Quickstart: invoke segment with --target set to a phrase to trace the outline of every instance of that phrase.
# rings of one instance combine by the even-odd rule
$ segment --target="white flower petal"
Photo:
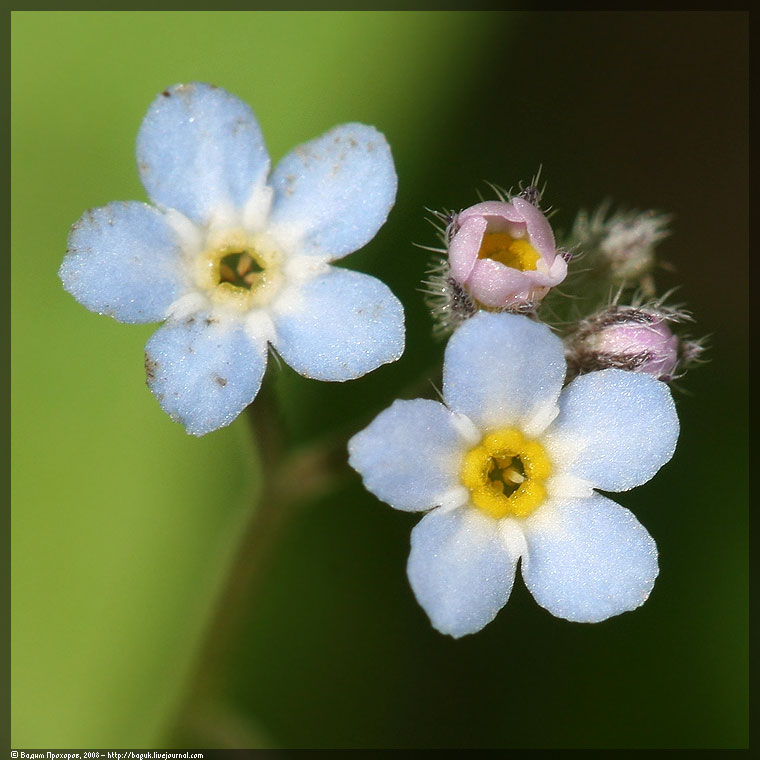
[[[180,241],[163,214],[151,206],[136,202],[115,202],[104,207],[88,210],[73,226],[69,235],[67,252],[59,272],[64,288],[89,310],[107,314],[122,322],[141,323],[161,321],[166,317],[171,304],[186,291],[182,269]]]
[[[560,398],[560,414],[542,438],[557,471],[590,481],[596,487],[610,491],[624,491],[646,482],[673,456],[678,436],[679,423],[672,397],[666,384],[646,374],[609,369],[580,376],[566,387]]]
[[[349,441],[349,464],[362,475],[365,487],[378,498],[396,508],[404,510],[425,510],[447,502],[447,506],[460,488],[459,473],[463,453],[466,447],[455,423],[455,415],[442,404],[434,400],[417,399],[413,400],[398,400],[376,417],[372,423]],[[464,500],[470,495],[465,489]]]
[[[360,248],[373,238],[386,219],[395,199],[397,180],[390,149],[384,136],[373,127],[361,124],[353,123],[336,127],[317,139],[297,147],[280,162],[273,173],[270,183],[276,192],[271,217],[272,229],[276,237],[290,247],[296,247],[301,254],[326,256],[334,260]]]
[[[508,550],[499,528],[499,522],[484,515],[472,507],[466,506],[452,511],[435,510],[422,518],[412,531],[410,555],[407,568],[409,579],[418,601],[425,610],[435,628],[456,638],[478,631],[491,621],[508,600],[513,585],[516,561]]]
[[[344,381],[357,378],[384,364],[398,359],[404,350],[404,318],[402,305],[384,283],[368,275],[330,267],[328,272],[303,285],[299,299],[288,299],[287,309],[273,315],[276,331],[275,348],[289,365],[306,377],[328,381]]]
[[[649,596],[658,573],[657,550],[655,542],[631,512],[603,496],[596,494],[589,498],[549,502],[523,522],[523,527],[528,549],[522,560],[521,569],[526,585],[538,603],[558,617],[577,622],[597,622],[640,606]]]
[[[566,369],[562,341],[545,326],[519,315],[480,312],[462,324],[450,339],[446,349],[443,373],[443,393],[445,401],[453,410],[465,414],[483,430],[512,425],[527,428],[534,419],[550,420],[562,386]],[[531,435],[542,432],[531,428]]]
[[[260,387],[266,365],[266,342],[257,345],[246,335],[240,322],[221,322],[214,318],[203,314],[198,314],[179,321],[170,321],[154,333],[146,345],[146,372],[148,385],[165,411],[175,420],[183,424],[189,433],[199,436],[230,424],[254,398]]]
[[[242,211],[255,191],[263,188],[269,168],[269,158],[258,123],[249,106],[223,89],[202,83],[177,84],[157,96],[144,118],[137,139],[138,167],[143,184],[150,198],[157,203],[180,211],[198,224],[209,224],[215,214],[227,214],[233,210]]]

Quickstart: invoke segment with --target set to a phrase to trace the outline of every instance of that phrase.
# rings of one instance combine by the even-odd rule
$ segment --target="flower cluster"
[[[165,411],[193,434],[202,435],[228,424],[256,397],[266,368],[268,344],[297,372],[318,380],[339,381],[354,379],[400,357],[404,347],[403,306],[383,283],[370,276],[334,267],[332,263],[367,244],[383,224],[395,200],[397,179],[388,143],[375,128],[356,123],[341,125],[286,155],[270,176],[270,162],[256,118],[245,103],[222,89],[204,84],[177,84],[158,95],[144,119],[137,139],[137,158],[141,181],[155,206],[137,202],[118,202],[87,211],[72,228],[60,274],[65,288],[88,309],[128,323],[166,322],[147,342],[145,357],[147,383]]]
[[[348,442],[349,460],[369,491],[396,509],[426,513],[413,530],[407,572],[415,595],[437,629],[456,638],[482,629],[508,601],[519,564],[523,579],[537,602],[555,615],[572,621],[596,622],[638,607],[649,597],[659,570],[656,543],[631,512],[598,492],[622,492],[646,482],[673,456],[680,427],[668,385],[703,351],[699,342],[681,338],[670,328],[691,316],[654,298],[655,245],[667,235],[667,218],[654,212],[580,215],[567,239],[558,246],[535,180],[531,185],[455,213],[438,214],[442,242],[427,287],[439,336],[451,336],[445,349],[441,402],[424,399],[397,401]],[[142,123],[136,144],[139,173],[152,204],[120,202],[87,211],[72,228],[60,275],[65,288],[87,308],[123,322],[165,322],[148,341],[145,354],[146,381],[165,411],[193,434],[202,435],[228,424],[257,396],[271,347],[300,374],[320,380],[345,382],[399,358],[405,345],[402,305],[381,281],[332,264],[370,241],[385,221],[395,199],[397,179],[388,143],[374,127],[353,123],[340,126],[289,153],[272,172],[257,120],[246,104],[222,89],[199,83],[170,87],[156,98]],[[576,291],[570,303],[591,304],[596,290],[617,296],[562,319],[558,285]],[[568,264],[576,255],[585,261],[586,280],[571,276]],[[625,291],[637,288],[627,304]]]
[[[702,357],[704,343],[674,334],[672,326],[692,320],[688,312],[666,304],[667,297],[656,299],[653,271],[657,265],[655,246],[669,235],[669,216],[652,211],[608,213],[608,204],[603,204],[593,215],[580,211],[568,236],[558,246],[547,215],[540,209],[544,190],[537,188],[538,177],[514,195],[492,186],[499,199],[479,203],[459,212],[435,213],[443,248],[428,248],[436,253],[424,288],[434,321],[434,335],[448,337],[465,321],[481,311],[519,313],[553,322],[558,332],[564,333],[569,376],[610,367],[645,372],[667,382],[679,377]],[[569,261],[578,260],[582,267],[569,278]],[[630,305],[621,298],[635,289]],[[583,313],[581,304],[594,306]],[[573,296],[562,304],[562,295]],[[569,304],[573,310],[562,317]],[[558,285],[567,290],[560,294]]]
[[[667,383],[680,376],[702,351],[701,343],[677,336],[670,327],[690,319],[689,313],[666,305],[666,298],[641,300],[654,292],[655,245],[667,236],[668,217],[651,212],[607,214],[606,206],[590,217],[581,212],[569,236],[558,246],[535,181],[514,195],[494,188],[499,199],[481,202],[462,211],[436,214],[443,246],[437,253],[425,288],[438,336],[450,338],[444,354],[442,402],[421,399],[396,402],[349,442],[350,464],[360,473],[367,489],[396,509],[426,512],[413,531],[407,573],[416,597],[437,629],[456,638],[482,629],[508,601],[519,562],[524,581],[538,603],[557,616],[579,622],[595,622],[638,607],[648,598],[659,570],[654,540],[629,511],[597,492],[624,491],[648,481],[674,452],[680,424]],[[582,260],[581,276],[569,276],[569,261]],[[626,291],[636,288],[629,305],[622,300]],[[611,302],[595,303],[611,292],[617,292]],[[563,303],[557,285],[571,296]]]

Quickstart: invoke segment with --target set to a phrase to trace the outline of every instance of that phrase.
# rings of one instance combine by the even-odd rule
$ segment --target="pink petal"
[[[556,254],[556,245],[552,229],[544,214],[537,208],[520,197],[516,197],[511,200],[514,207],[526,224],[531,245],[535,248],[550,265],[554,262]]]
[[[451,241],[449,248],[449,261],[453,277],[460,282],[464,283],[469,276],[477,259],[487,226],[486,220],[478,216],[465,220]]]
[[[529,275],[535,272],[523,272],[507,267],[499,262],[489,259],[479,259],[474,266],[471,274],[466,283],[468,289],[473,296],[484,305],[494,307],[502,307],[507,306],[518,300],[525,300],[532,285],[532,279]]]
[[[461,220],[473,217],[490,217],[511,222],[523,222],[524,218],[512,203],[508,203],[500,201],[486,201],[467,208],[459,214],[459,219]]]

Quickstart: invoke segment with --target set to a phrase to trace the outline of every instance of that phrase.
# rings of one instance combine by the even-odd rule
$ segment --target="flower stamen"
[[[265,267],[257,260],[255,251],[243,250],[229,253],[222,257],[219,264],[219,283],[226,283],[247,290],[251,289],[260,279]]]

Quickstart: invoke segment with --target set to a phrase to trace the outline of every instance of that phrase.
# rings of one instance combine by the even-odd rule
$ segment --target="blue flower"
[[[404,345],[403,307],[387,287],[371,276],[331,266],[332,262],[366,245],[384,223],[395,199],[397,179],[388,143],[374,127],[355,123],[342,125],[290,152],[269,176],[270,162],[256,118],[247,105],[223,89],[195,82],[173,86],[156,97],[141,125],[136,144],[140,178],[154,206],[138,202],[118,202],[87,211],[72,228],[60,273],[65,289],[90,310],[130,323],[165,322],[148,341],[145,360],[148,385],[166,412],[197,436],[230,424],[257,395],[265,370],[269,343],[293,369],[310,378],[329,381],[351,380],[401,357]]]
[[[674,453],[679,427],[669,387],[651,376],[614,369],[582,375],[562,390],[566,369],[562,341],[545,326],[522,316],[482,312],[462,324],[446,347],[443,377],[443,403],[421,399],[396,402],[349,442],[350,463],[362,476],[368,490],[398,510],[429,511],[413,529],[407,571],[414,593],[438,631],[457,637],[476,632],[492,620],[509,599],[519,559],[525,583],[538,603],[557,616],[577,622],[596,622],[639,606],[648,598],[659,570],[655,541],[629,511],[593,490],[622,491],[647,482]]]

